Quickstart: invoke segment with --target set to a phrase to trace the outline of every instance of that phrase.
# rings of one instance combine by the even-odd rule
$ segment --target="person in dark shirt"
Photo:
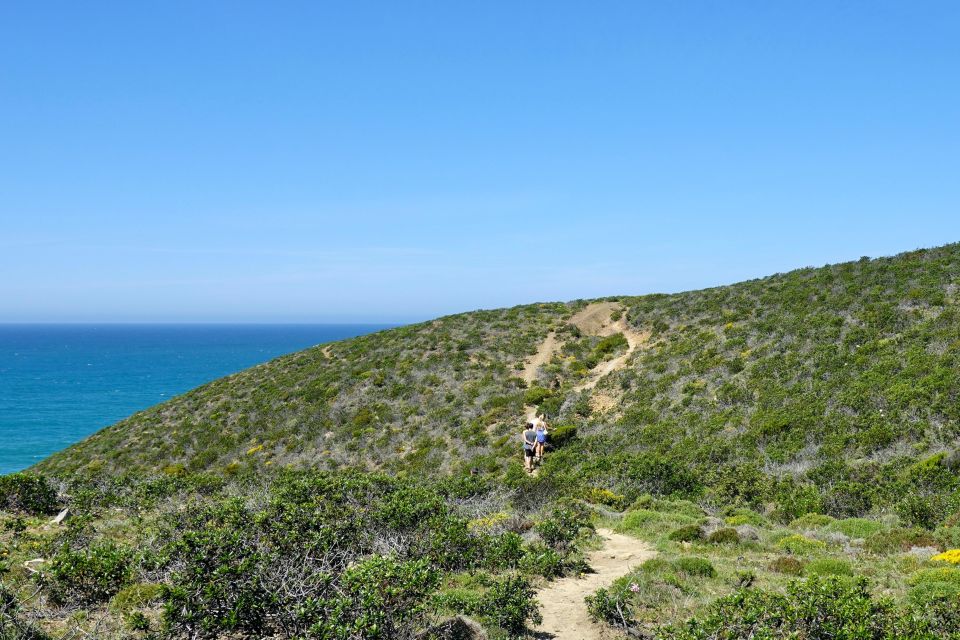
[[[527,423],[522,435],[525,469],[529,472],[533,472],[533,462],[537,441],[537,435],[532,423]]]

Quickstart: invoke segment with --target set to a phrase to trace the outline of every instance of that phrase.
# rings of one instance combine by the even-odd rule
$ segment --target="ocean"
[[[303,348],[385,329],[385,325],[0,325],[0,475],[18,471],[108,425],[204,383]]]

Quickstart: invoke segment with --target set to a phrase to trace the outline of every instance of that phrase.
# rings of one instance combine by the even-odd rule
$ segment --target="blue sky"
[[[701,288],[808,266],[960,241],[960,4],[953,2],[278,2],[192,2],[0,3],[0,321],[407,321],[449,312],[530,302]]]

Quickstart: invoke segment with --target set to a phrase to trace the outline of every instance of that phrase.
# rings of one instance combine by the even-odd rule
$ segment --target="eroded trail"
[[[635,538],[604,529],[599,529],[598,533],[604,540],[603,548],[588,555],[588,563],[594,572],[580,578],[570,577],[556,580],[548,584],[536,594],[542,606],[543,623],[535,628],[536,637],[546,640],[608,640],[617,636],[606,626],[592,622],[588,614],[584,598],[629,572],[631,568],[654,556],[655,552],[648,544]]]

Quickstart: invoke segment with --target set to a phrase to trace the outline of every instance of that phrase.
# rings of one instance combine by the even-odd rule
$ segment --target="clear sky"
[[[407,321],[449,312],[545,300],[682,290],[721,284],[803,267],[960,241],[960,3],[954,1],[706,2],[358,2],[10,2],[0,3],[0,321]]]

